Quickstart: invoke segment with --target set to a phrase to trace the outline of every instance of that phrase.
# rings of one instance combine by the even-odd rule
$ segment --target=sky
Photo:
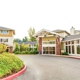
[[[75,27],[76,30],[80,30],[80,0],[0,0],[0,26],[6,27],[14,29],[16,33],[14,37],[14,38],[18,38],[22,39],[24,36],[28,36],[28,31],[30,27],[34,27],[36,31],[37,32],[42,29],[44,28],[45,29],[51,30],[51,31],[56,29],[60,29],[67,30],[69,33],[72,26]]]

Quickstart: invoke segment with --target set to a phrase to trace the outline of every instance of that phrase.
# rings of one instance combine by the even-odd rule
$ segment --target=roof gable
[[[49,31],[51,30],[43,29],[39,31],[32,36],[36,37],[34,36],[39,36],[43,34],[43,35],[47,34],[46,35],[48,34],[57,35],[61,37],[62,37],[62,36],[55,32]]]
[[[58,33],[61,32],[65,32],[70,35],[70,33],[65,30],[64,30],[56,29],[58,30],[54,30],[52,31]]]

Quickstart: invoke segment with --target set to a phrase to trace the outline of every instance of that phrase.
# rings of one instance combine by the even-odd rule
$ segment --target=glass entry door
[[[43,54],[55,54],[55,47],[43,47]]]

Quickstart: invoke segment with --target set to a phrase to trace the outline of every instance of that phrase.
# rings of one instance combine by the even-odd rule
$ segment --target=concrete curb
[[[79,59],[80,59],[80,56],[73,56],[61,55],[48,55],[51,56],[61,57],[68,58]]]
[[[62,56],[64,55],[59,55],[59,57],[71,58],[76,59],[80,59],[80,57],[74,56],[64,56],[66,55]]]
[[[9,76],[2,79],[0,79],[1,80],[12,80],[17,77],[24,73],[26,70],[27,69],[25,65],[24,68],[20,71],[19,72]]]
[[[67,58],[79,59],[80,59],[79,57],[74,57],[70,56]]]

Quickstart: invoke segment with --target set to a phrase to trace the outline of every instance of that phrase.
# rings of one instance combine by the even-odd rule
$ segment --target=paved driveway
[[[46,56],[42,55],[44,56],[40,55],[18,55],[19,58],[23,60],[27,67],[27,70],[24,74],[19,77],[13,80],[80,80],[80,60],[68,58],[65,58],[53,56],[48,56],[44,55]]]

